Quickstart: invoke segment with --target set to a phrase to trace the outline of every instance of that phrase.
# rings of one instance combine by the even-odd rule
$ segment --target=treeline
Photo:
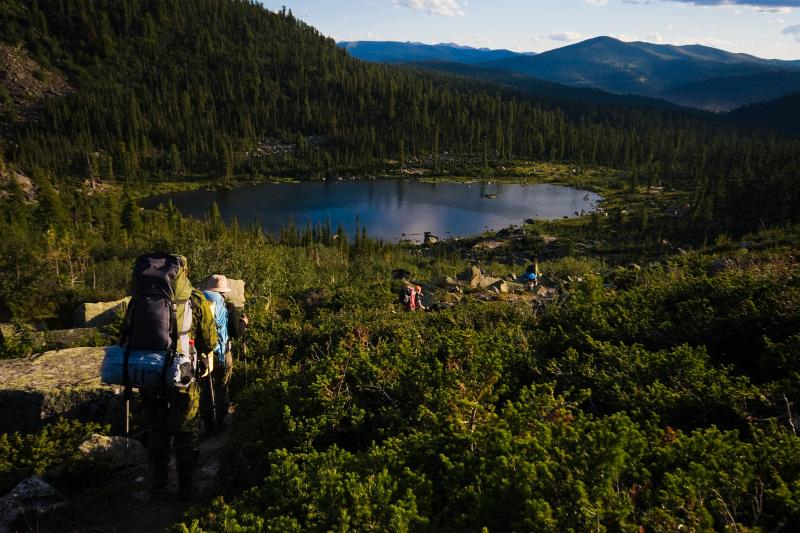
[[[630,170],[632,181],[664,183],[696,188],[697,220],[709,226],[773,225],[800,218],[798,177],[800,142],[767,135],[740,134],[716,120],[668,110],[598,105],[555,104],[483,82],[358,61],[307,25],[285,12],[272,13],[253,1],[222,0],[16,0],[0,5],[0,34],[9,45],[22,45],[46,68],[65,72],[74,90],[66,96],[48,100],[35,122],[15,121],[6,155],[25,169],[40,167],[55,175],[133,182],[201,174],[230,178],[237,174],[384,168],[390,160],[401,166],[410,156],[429,156],[436,171],[467,160],[485,168],[518,157],[608,165]]]

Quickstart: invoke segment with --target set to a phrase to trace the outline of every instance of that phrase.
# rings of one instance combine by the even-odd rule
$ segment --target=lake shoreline
[[[285,231],[313,231],[336,231],[340,225],[351,236],[366,229],[371,237],[398,243],[416,235],[421,241],[426,232],[444,240],[450,236],[461,238],[521,225],[530,220],[542,222],[574,218],[602,211],[603,196],[586,188],[550,183],[521,183],[502,180],[426,181],[404,178],[379,178],[365,180],[307,181],[295,183],[266,182],[227,189],[185,190],[147,198],[141,205],[150,210],[170,202],[185,215],[201,219],[214,207],[224,221],[255,222],[267,233],[276,234]]]
[[[324,177],[272,176],[237,176],[230,182],[226,183],[214,178],[205,177],[175,181],[145,182],[133,192],[137,199],[190,190],[231,190],[245,186],[272,183],[342,182],[355,181],[403,180],[422,183],[497,183],[526,185],[549,184],[576,187],[600,194],[606,197],[618,191],[617,184],[622,176],[622,172],[614,168],[593,166],[589,167],[574,164],[533,161],[519,161],[506,167],[492,168],[488,173],[480,170],[451,173],[434,173],[429,169],[417,167],[372,173],[368,172],[343,172],[334,176]]]

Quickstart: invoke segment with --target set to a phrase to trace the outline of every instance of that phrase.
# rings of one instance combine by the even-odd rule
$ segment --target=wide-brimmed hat
[[[227,277],[223,275],[218,274],[214,274],[207,278],[204,283],[204,290],[212,291],[220,293],[226,293],[231,291],[229,286]]]

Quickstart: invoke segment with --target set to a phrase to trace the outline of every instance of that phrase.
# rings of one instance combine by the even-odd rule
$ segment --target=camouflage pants
[[[191,476],[197,464],[199,456],[199,388],[195,382],[184,391],[175,390],[163,391],[150,391],[145,389],[141,391],[143,407],[150,426],[150,433],[148,454],[151,462],[156,467],[165,467],[169,462],[172,445],[175,449],[177,471],[180,476]]]
[[[231,380],[233,369],[233,360],[231,352],[229,350],[226,354],[226,363],[224,367],[217,361],[213,371],[212,376],[214,387],[214,404],[212,407],[210,381],[207,377],[201,380],[201,392],[200,405],[205,431],[210,431],[216,424],[216,428],[221,429],[224,423],[230,404],[228,388]],[[214,418],[214,412],[216,412],[216,421]]]

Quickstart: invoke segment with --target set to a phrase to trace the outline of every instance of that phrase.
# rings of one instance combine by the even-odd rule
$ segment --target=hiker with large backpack
[[[185,257],[158,253],[139,256],[134,266],[131,285],[131,298],[123,321],[119,345],[107,348],[101,371],[103,382],[124,385],[126,405],[126,437],[128,432],[128,407],[132,388],[138,388],[149,427],[149,442],[148,453],[152,471],[151,484],[153,491],[167,488],[171,447],[175,450],[180,498],[190,499],[194,491],[194,474],[199,455],[199,390],[196,377],[204,372],[199,355],[212,352],[218,340],[210,308],[202,293],[192,288],[188,278],[188,267]]]
[[[213,351],[213,369],[206,379],[201,380],[201,409],[205,432],[211,434],[219,432],[223,429],[230,405],[228,389],[233,371],[232,340],[243,337],[248,323],[248,317],[240,312],[233,303],[226,301],[224,295],[231,291],[226,275],[213,274],[204,283],[204,296],[209,302],[212,309],[218,339]]]

